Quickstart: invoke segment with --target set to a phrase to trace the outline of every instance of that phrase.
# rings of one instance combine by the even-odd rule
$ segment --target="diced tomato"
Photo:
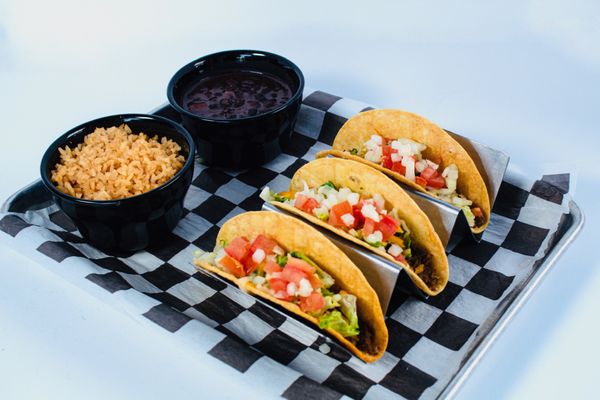
[[[394,259],[402,263],[407,263],[407,262],[404,255],[402,254],[397,255],[399,256],[394,257]]]
[[[386,241],[397,232],[398,228],[398,222],[394,219],[388,215],[382,215],[381,221],[377,224],[377,230],[382,232],[383,241]]]
[[[238,261],[242,261],[246,257],[248,253],[250,248],[250,244],[248,240],[243,237],[237,237],[231,241],[224,249],[227,254],[232,257]]]
[[[289,257],[285,267],[285,269],[295,269],[301,271],[305,274],[304,278],[308,280],[313,288],[318,288],[322,286],[321,281],[314,275],[316,271],[315,268],[305,261],[294,257]],[[297,280],[299,281],[289,280],[298,284],[301,278]],[[290,276],[297,277],[295,273]],[[283,277],[287,276],[287,272],[286,274],[282,275]]]
[[[269,238],[262,234],[259,234],[254,240],[250,248],[251,254],[255,251],[260,248],[264,251],[266,255],[272,254],[275,246],[277,246],[277,243]]]
[[[484,216],[482,211],[481,208],[477,207],[473,207],[472,209],[471,207],[471,211],[475,217],[478,217],[483,218]]]
[[[382,147],[382,155],[387,157],[391,156],[392,150],[391,146],[389,145],[384,144]]]
[[[388,169],[392,168],[393,164],[393,163],[390,156],[387,156],[383,155],[381,160],[381,164],[384,168],[388,168]]]
[[[265,265],[264,267],[264,271],[269,274],[275,273],[276,272],[280,272],[282,271],[282,267],[274,261],[272,260],[268,260]]]
[[[296,283],[294,284],[299,285],[301,279],[303,279],[303,278],[308,280],[307,274],[304,272],[300,270],[286,265],[286,266],[281,273],[280,278],[286,281]]]
[[[362,232],[363,236],[365,237],[369,235],[374,231],[377,224],[378,223],[369,218],[365,218],[365,220]]]
[[[305,261],[304,260],[293,257],[288,257],[288,260],[285,267],[288,268],[294,268],[304,272],[308,274],[312,274],[315,273],[315,268]]]
[[[307,277],[313,289],[317,289],[321,287],[322,287],[322,283],[320,279],[313,274],[308,274]]]
[[[427,180],[423,178],[420,176],[416,176],[415,179],[415,181],[418,185],[423,187],[424,188],[425,188],[427,184]]]
[[[300,297],[300,307],[302,311],[307,312],[317,312],[321,310],[325,306],[325,302],[324,298],[321,294],[317,292],[313,292],[307,297]]]
[[[245,274],[248,275],[252,273],[260,264],[261,263],[256,263],[252,258],[252,252],[249,252],[247,256],[242,261],[243,267],[244,265]]]
[[[311,197],[302,194],[298,194],[296,197],[294,204],[295,207],[309,213],[312,213],[313,209],[319,206],[317,200]]]
[[[352,213],[355,219],[355,226],[361,226],[364,222],[364,218],[361,212],[361,206],[359,205],[355,205],[353,206],[352,207]]]
[[[352,208],[348,201],[344,201],[335,205],[331,208],[328,223],[334,226],[345,226],[341,218],[341,216],[347,213],[352,214]]]
[[[437,189],[440,189],[446,186],[445,179],[440,175],[438,175],[427,180],[427,186]]]
[[[279,278],[273,278],[268,280],[269,286],[274,292],[275,297],[282,300],[291,300],[292,297],[288,295],[287,291],[287,287],[288,283],[284,280]]]
[[[400,174],[404,175],[406,173],[406,169],[399,160],[398,162],[394,162],[391,168],[394,171]]]
[[[427,181],[439,175],[439,174],[436,170],[429,166],[428,166],[421,172],[420,176]]]
[[[233,258],[228,255],[224,255],[218,262],[227,270],[236,277],[242,277],[246,275],[242,263]]]

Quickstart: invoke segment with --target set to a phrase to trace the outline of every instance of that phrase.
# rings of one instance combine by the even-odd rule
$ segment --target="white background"
[[[600,376],[598,343],[600,294],[597,194],[600,182],[598,124],[600,104],[600,3],[592,1],[502,1],[495,4],[486,2],[329,2],[321,1],[273,2],[193,1],[153,2],[107,0],[99,2],[55,0],[46,2],[0,1],[0,199],[4,199],[37,177],[40,157],[50,142],[69,128],[96,117],[123,112],[145,112],[166,101],[166,84],[177,68],[202,55],[225,49],[250,48],[272,51],[288,57],[300,66],[310,87],[384,106],[402,108],[422,114],[447,128],[510,153],[512,163],[533,176],[546,164],[564,164],[579,171],[575,198],[588,217],[586,228],[479,366],[460,393],[460,398],[529,398],[594,397]],[[193,359],[164,336],[152,332],[5,246],[0,247],[0,398],[62,398],[201,397],[217,394],[260,398],[261,386],[248,387],[228,380],[228,369],[211,358]]]

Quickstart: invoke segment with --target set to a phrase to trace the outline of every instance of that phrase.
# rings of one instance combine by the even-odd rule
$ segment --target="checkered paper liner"
[[[307,398],[336,399],[345,396],[356,398],[435,398],[441,393],[497,319],[519,287],[535,270],[539,262],[551,248],[568,211],[570,174],[548,175],[537,181],[532,181],[509,172],[501,186],[488,227],[480,244],[464,242],[449,253],[450,283],[440,295],[424,300],[406,295],[386,320],[390,338],[386,354],[376,363],[366,365],[319,332],[213,276],[196,271],[191,261],[195,250],[212,250],[220,225],[241,212],[261,209],[260,190],[266,185],[283,191],[296,170],[314,158],[315,153],[328,148],[346,118],[371,107],[359,102],[318,91],[307,91],[290,146],[275,160],[253,170],[231,171],[197,164],[192,185],[185,200],[185,215],[161,247],[118,257],[106,254],[87,244],[70,221],[52,202],[48,193],[38,184],[15,195],[0,216],[0,238],[76,285],[112,304],[116,308],[148,324],[149,329],[165,329],[191,351],[205,352],[232,367],[231,374],[255,378],[266,372],[270,380],[259,379],[273,395],[293,399]]]

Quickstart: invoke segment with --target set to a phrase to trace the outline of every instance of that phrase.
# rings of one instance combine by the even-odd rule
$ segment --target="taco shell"
[[[357,296],[357,311],[362,339],[355,344],[335,330],[329,328],[323,329],[329,334],[334,337],[360,359],[366,362],[377,361],[385,352],[388,341],[388,332],[378,297],[360,270],[344,253],[313,227],[295,218],[274,212],[258,211],[244,213],[234,217],[226,222],[219,231],[217,243],[223,240],[228,242],[238,236],[254,237],[261,233],[271,238],[287,251],[299,251],[304,253],[322,269],[334,278],[338,287]],[[272,302],[318,326],[318,319],[302,311],[296,304],[278,299],[268,293],[258,289],[251,280],[239,278],[212,265],[201,261],[195,261],[197,266],[212,272],[236,284],[244,291]]]

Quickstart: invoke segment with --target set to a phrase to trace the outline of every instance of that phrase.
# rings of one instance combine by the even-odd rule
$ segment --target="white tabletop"
[[[501,2],[495,6],[466,2],[391,4],[383,2],[330,3],[322,1],[287,2],[130,2],[111,0],[92,5],[77,1],[57,0],[35,4],[17,0],[0,2],[0,108],[2,128],[0,151],[0,196],[1,200],[38,177],[39,160],[47,145],[64,131],[87,120],[114,113],[148,111],[166,100],[166,83],[180,66],[204,54],[231,48],[256,48],[275,52],[290,58],[302,68],[308,86],[381,106],[402,108],[423,114],[444,127],[510,153],[512,164],[536,174],[543,164],[569,163],[568,168],[579,168],[575,198],[588,218],[587,227],[486,356],[461,391],[458,398],[485,398],[591,397],[597,393],[600,286],[599,262],[591,251],[598,246],[599,213],[596,209],[600,171],[596,164],[600,144],[597,118],[600,101],[600,6],[594,0],[562,3],[553,1]],[[149,330],[7,247],[1,246],[0,257],[0,398],[185,398],[221,395],[262,398],[261,386],[247,386],[228,380],[228,367],[209,357],[196,360],[162,334]]]

